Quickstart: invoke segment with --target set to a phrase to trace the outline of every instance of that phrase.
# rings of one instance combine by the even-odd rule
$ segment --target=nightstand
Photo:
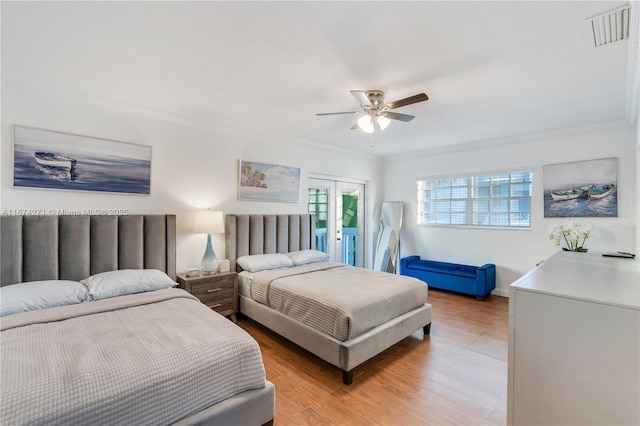
[[[236,322],[236,314],[238,311],[238,295],[237,272],[223,272],[213,274],[194,277],[188,277],[183,273],[177,274],[177,281],[183,289],[197,297],[201,302],[222,315],[227,316],[231,316],[232,322]]]

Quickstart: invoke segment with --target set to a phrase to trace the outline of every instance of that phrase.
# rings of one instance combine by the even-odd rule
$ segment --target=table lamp
[[[220,211],[205,210],[207,211],[197,211],[195,214],[193,232],[197,234],[207,234],[207,243],[205,252],[201,263],[201,267],[203,274],[211,274],[216,272],[218,263],[216,256],[214,252],[211,238],[211,234],[225,233],[223,213]]]

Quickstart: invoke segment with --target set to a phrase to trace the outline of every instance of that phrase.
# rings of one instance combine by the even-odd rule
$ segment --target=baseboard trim
[[[509,290],[507,289],[500,289],[496,288],[490,293],[493,295],[504,297],[509,297]]]

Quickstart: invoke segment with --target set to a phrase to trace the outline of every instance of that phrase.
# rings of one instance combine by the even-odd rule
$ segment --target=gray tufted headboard
[[[176,276],[176,215],[125,215],[121,216],[79,215],[35,215],[31,216],[2,216],[0,232],[1,240],[1,269],[0,282],[2,286],[22,282],[56,279],[79,280],[94,274],[111,270],[151,268],[162,270],[175,280]]]
[[[315,249],[315,235],[316,229],[314,216],[307,214],[275,215],[235,215],[231,214],[226,216],[226,251],[232,271],[236,270],[236,259],[244,255],[279,253],[308,249]]]

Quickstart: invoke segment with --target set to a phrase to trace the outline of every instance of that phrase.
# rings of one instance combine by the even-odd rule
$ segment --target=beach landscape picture
[[[240,161],[239,196],[240,200],[268,201],[283,202],[299,202],[300,194],[300,168],[241,160]]]
[[[72,190],[142,194],[150,194],[151,150],[150,146],[107,140],[72,134],[19,126],[14,126],[14,174],[13,183],[14,187]]]
[[[544,217],[618,217],[617,157],[602,159],[547,165],[543,166]]]

